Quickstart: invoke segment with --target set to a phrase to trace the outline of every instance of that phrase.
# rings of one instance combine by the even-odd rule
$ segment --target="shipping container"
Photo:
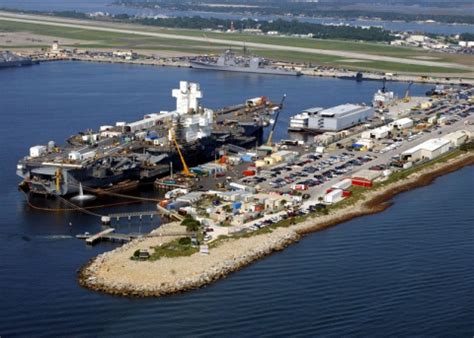
[[[365,187],[370,188],[372,187],[372,182],[373,181],[362,178],[352,178],[352,185]]]

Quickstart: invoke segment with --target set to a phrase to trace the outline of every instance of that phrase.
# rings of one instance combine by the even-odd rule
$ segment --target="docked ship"
[[[374,94],[372,102],[372,106],[376,109],[383,109],[387,107],[391,104],[395,102],[397,98],[394,93],[393,91],[387,91],[386,86],[386,80],[384,77],[383,81],[383,85],[381,89],[380,89]]]
[[[25,191],[43,195],[64,196],[79,192],[81,186],[88,191],[112,191],[127,182],[150,181],[170,173],[170,168],[183,168],[179,150],[189,165],[196,165],[214,159],[219,146],[227,143],[243,147],[251,147],[260,142],[259,138],[263,132],[263,121],[266,109],[273,106],[267,101],[255,106],[239,105],[234,109],[215,112],[200,105],[202,94],[199,84],[182,81],[178,89],[172,90],[172,96],[176,98],[176,109],[172,111],[163,111],[146,115],[140,120],[132,122],[117,122],[113,125],[101,126],[98,131],[89,130],[70,137],[64,146],[59,147],[52,140],[46,145],[38,145],[30,148],[29,155],[20,160],[17,165],[17,173],[23,180],[19,187]]]
[[[37,62],[34,62],[31,58],[27,57],[20,56],[11,52],[7,51],[2,51],[4,52],[0,52],[0,68],[13,67],[29,66],[34,64]]]
[[[205,58],[207,59],[200,58],[190,61],[191,67],[197,69],[215,70],[220,71],[239,72],[278,75],[285,75],[298,76],[302,74],[301,72],[296,70],[276,67],[265,64],[264,59],[257,57],[250,57],[244,56],[238,58],[232,50],[227,50],[216,59],[210,58]]]

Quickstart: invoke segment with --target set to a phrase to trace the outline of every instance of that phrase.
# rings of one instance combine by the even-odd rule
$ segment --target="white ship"
[[[377,91],[374,95],[372,102],[372,106],[377,109],[382,109],[387,107],[391,104],[395,102],[397,98],[394,93],[393,91],[387,91],[386,89],[385,82],[386,84],[386,80],[384,77],[383,82],[383,87]]]

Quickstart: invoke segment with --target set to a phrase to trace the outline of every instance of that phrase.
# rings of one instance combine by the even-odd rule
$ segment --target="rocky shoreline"
[[[412,189],[430,184],[438,177],[452,172],[474,163],[474,154],[471,152],[462,154],[444,163],[437,163],[412,174],[406,179],[386,185],[377,190],[368,192],[363,199],[348,207],[336,210],[328,215],[306,220],[288,228],[278,228],[269,233],[252,236],[248,238],[230,239],[212,250],[210,256],[195,254],[187,257],[171,258],[163,258],[154,262],[138,262],[130,260],[131,252],[144,245],[151,245],[146,238],[138,239],[112,251],[99,255],[91,260],[78,271],[78,280],[80,285],[89,289],[114,295],[128,297],[155,297],[179,293],[203,287],[220,279],[274,252],[279,251],[296,242],[304,235],[325,229],[358,217],[376,213],[384,210],[390,206],[389,202],[395,195]]]
[[[155,297],[179,293],[199,288],[225,277],[232,272],[236,271],[248,265],[257,260],[269,255],[274,252],[280,251],[299,240],[300,236],[295,231],[290,231],[285,234],[271,238],[243,254],[232,259],[226,259],[215,265],[210,269],[199,275],[193,275],[186,278],[182,279],[175,283],[162,283],[159,285],[137,285],[118,283],[111,283],[98,278],[95,274],[97,271],[97,267],[104,263],[110,255],[116,254],[118,250],[125,251],[127,246],[136,247],[137,242],[132,242],[115,250],[100,255],[90,261],[78,272],[78,278],[80,285],[95,291],[105,292],[109,294],[127,297]]]

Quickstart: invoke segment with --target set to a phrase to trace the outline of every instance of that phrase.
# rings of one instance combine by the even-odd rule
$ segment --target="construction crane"
[[[410,81],[408,85],[407,89],[405,93],[405,95],[403,99],[403,102],[408,103],[406,102],[410,102],[411,98],[410,93],[410,89],[413,84],[413,81]]]
[[[283,108],[283,104],[286,98],[286,94],[284,94],[281,101],[279,105],[279,108],[276,115],[274,123],[268,137],[267,144],[269,146],[273,145],[272,144],[272,140],[275,128],[277,124],[280,112]]]
[[[194,173],[190,172],[190,171],[185,160],[180,148],[180,147],[176,139],[175,132],[174,130],[171,130],[171,137],[174,144],[178,152],[181,162],[183,166],[183,174],[188,177],[194,177],[195,175]]]

